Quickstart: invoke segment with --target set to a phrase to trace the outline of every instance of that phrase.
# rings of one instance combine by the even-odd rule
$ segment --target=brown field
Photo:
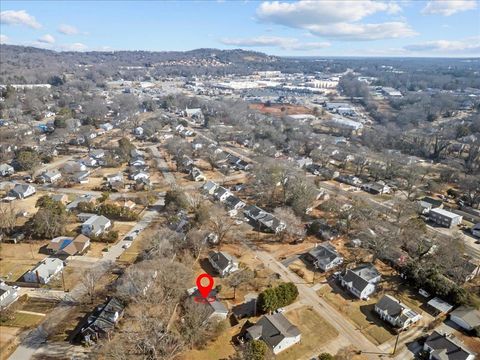
[[[312,114],[312,110],[309,109],[303,106],[298,105],[286,104],[272,104],[271,106],[267,106],[262,103],[257,103],[255,104],[250,104],[249,107],[250,109],[255,110],[272,115],[277,116],[289,115],[302,114]]]
[[[316,354],[321,352],[322,346],[331,341],[338,336],[337,330],[311,308],[307,307],[303,307],[285,312],[285,315],[292,323],[298,327],[302,335],[301,338],[301,342],[282,352],[275,357],[279,360],[299,359],[309,354],[313,355],[313,351]]]
[[[38,250],[49,242],[45,240],[46,241],[33,241],[29,243],[20,243],[16,244],[8,243],[2,243],[0,246],[0,276],[9,280],[12,281],[16,280],[28,270],[38,263],[40,260],[44,259],[47,255],[40,253]]]
[[[21,327],[14,327],[0,326],[0,360],[6,360],[12,352],[13,352],[17,345],[18,339],[18,335],[21,331]]]

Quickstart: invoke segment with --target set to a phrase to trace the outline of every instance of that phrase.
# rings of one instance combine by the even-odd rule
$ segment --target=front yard
[[[282,352],[275,358],[279,360],[299,359],[309,354],[316,353],[320,353],[323,346],[334,339],[338,336],[337,330],[311,308],[309,307],[303,307],[286,312],[285,315],[292,323],[298,327],[301,333],[301,342]]]

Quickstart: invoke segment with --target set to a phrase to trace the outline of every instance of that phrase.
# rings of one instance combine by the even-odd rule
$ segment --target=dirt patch
[[[0,326],[0,360],[6,360],[18,345],[18,336],[22,329],[18,327],[12,327]]]
[[[250,109],[259,111],[263,113],[272,115],[277,116],[289,115],[302,114],[312,114],[312,110],[304,106],[299,105],[285,104],[272,104],[269,106],[263,103],[258,103],[254,104],[250,104],[249,107]]]

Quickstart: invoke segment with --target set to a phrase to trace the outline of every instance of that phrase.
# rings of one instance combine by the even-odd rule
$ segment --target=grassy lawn
[[[204,349],[200,350],[191,350],[180,356],[180,359],[185,360],[193,359],[198,360],[228,359],[231,355],[235,354],[235,349],[231,343],[232,337],[239,333],[241,326],[243,322],[233,327],[229,328],[213,341],[208,343]]]
[[[31,314],[20,313],[16,312],[13,318],[6,321],[1,324],[3,326],[16,327],[24,329],[32,328],[40,323],[44,318],[44,316],[37,315]]]
[[[282,352],[275,358],[281,360],[297,359],[310,353],[320,351],[321,347],[338,336],[338,332],[324,319],[312,309],[307,306],[287,312],[285,315],[290,321],[300,329],[301,333],[301,342]]]
[[[0,360],[6,360],[14,350],[16,348],[18,339],[18,335],[21,331],[20,328],[0,326]]]
[[[326,285],[316,292],[333,306],[334,306],[362,332],[366,336],[375,343],[379,345],[393,338],[394,334],[389,331],[386,327],[387,326],[374,312],[374,305],[378,300],[377,296],[368,300],[352,300],[344,298],[340,293],[335,293],[333,289],[328,285]]]

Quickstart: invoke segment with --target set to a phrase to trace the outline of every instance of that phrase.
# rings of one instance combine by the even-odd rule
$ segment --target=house
[[[225,200],[225,205],[231,210],[239,210],[245,207],[247,205],[242,200],[237,197],[233,195],[229,195]]]
[[[440,208],[436,208],[429,211],[429,220],[435,223],[444,227],[452,228],[454,226],[458,225],[463,221],[463,217],[452,212]]]
[[[232,307],[232,313],[238,321],[239,320],[247,317],[256,316],[257,310],[257,306],[258,294],[254,293],[249,293],[244,296],[244,302],[240,304],[236,305]]]
[[[214,192],[214,197],[221,202],[224,202],[228,197],[233,195],[229,190],[221,186],[218,186],[216,190]]]
[[[10,286],[5,283],[6,282],[0,281],[0,309],[4,309],[10,305],[12,303],[18,299],[17,286]]]
[[[68,204],[67,204],[66,208],[69,212],[70,211],[77,208],[78,204],[83,203],[81,202],[92,203],[96,201],[94,196],[90,195],[82,195],[78,197],[75,200]]]
[[[120,172],[112,174],[110,174],[105,176],[106,181],[110,184],[117,182],[123,182],[123,174]]]
[[[85,165],[84,163],[77,161],[68,161],[63,165],[62,170],[63,172],[68,174],[72,174],[76,172],[82,171],[86,171],[87,169],[86,163]]]
[[[453,305],[450,304],[438,297],[434,297],[434,298],[428,301],[427,304],[435,315],[436,316],[449,313],[453,308]]]
[[[225,252],[219,252],[211,251],[208,255],[208,259],[213,268],[218,272],[221,277],[226,276],[238,270],[239,268],[239,264],[237,259],[229,254]]]
[[[136,203],[130,200],[125,201],[122,205],[122,207],[129,210],[133,210],[135,208],[136,204]]]
[[[192,180],[197,182],[200,181],[205,181],[205,176],[202,172],[201,170],[196,167],[192,167],[190,171],[190,176]]]
[[[336,181],[348,184],[349,185],[358,187],[361,186],[362,182],[359,178],[351,175],[340,175],[334,179],[336,180]]]
[[[123,315],[125,307],[120,300],[112,297],[103,304],[95,308],[95,309],[88,317],[85,325],[81,327],[79,334],[80,340],[86,344],[92,344],[96,342],[100,339],[109,339],[116,325]]]
[[[375,304],[375,312],[379,315],[381,319],[388,322],[394,327],[405,329],[414,323],[421,319],[421,315],[416,313],[404,304],[399,301],[393,297],[389,295],[385,295]]]
[[[100,215],[94,215],[82,224],[81,233],[87,236],[97,236],[101,234],[110,228],[112,224],[110,220],[104,216]]]
[[[252,340],[263,340],[275,355],[301,341],[301,334],[298,328],[294,325],[281,313],[275,313],[277,314],[264,315],[257,323],[246,330],[246,338]]]
[[[445,334],[435,331],[433,331],[427,338],[424,344],[423,350],[428,353],[428,359],[433,360],[474,360],[476,355],[466,349],[464,345],[451,334]]]
[[[149,179],[150,177],[150,176],[147,172],[141,171],[137,171],[135,172],[130,174],[129,177],[131,179],[136,181],[140,179]]]
[[[52,239],[48,245],[47,244],[46,250],[51,254],[71,256],[84,253],[90,245],[90,239],[84,235],[81,234],[74,238],[70,237],[59,237]]]
[[[0,164],[0,176],[8,176],[14,174],[14,168],[10,165],[3,163],[5,164]]]
[[[87,167],[94,167],[98,165],[98,161],[96,159],[89,157],[87,157],[81,160],[82,165],[83,164]],[[85,171],[81,169],[80,169],[80,171]]]
[[[71,176],[72,181],[73,181],[80,184],[85,184],[89,182],[89,179],[90,171],[86,170],[88,171],[84,171],[76,172]]]
[[[351,293],[358,298],[363,299],[368,299],[369,296],[375,292],[376,288],[376,284],[380,282],[381,278],[381,275],[378,271],[373,264],[365,264],[352,269],[348,269],[340,278],[341,285],[347,289]]]
[[[138,167],[146,165],[144,158],[140,157],[135,157],[137,158],[133,158],[129,163],[129,165]]]
[[[33,195],[37,192],[36,191],[35,187],[29,184],[18,184],[10,191],[9,195],[17,198],[18,199],[23,199]]]
[[[218,184],[210,180],[203,184],[201,189],[203,193],[210,195],[213,195],[217,188],[218,188]]]
[[[34,283],[46,284],[57,274],[63,269],[64,265],[63,260],[56,258],[47,257],[39,263],[36,267],[24,274],[24,281]]]
[[[50,197],[52,200],[60,202],[65,205],[68,201],[68,196],[65,194],[51,194]]]
[[[134,135],[139,136],[143,136],[144,132],[144,129],[141,127],[136,127],[133,131]]]
[[[431,209],[436,208],[443,208],[443,204],[442,200],[435,199],[430,197],[423,197],[417,201],[417,203],[419,207],[419,213],[423,214],[425,215],[429,213]]]
[[[113,129],[113,125],[110,123],[105,123],[100,125],[100,128],[107,132],[108,131],[112,130]]]
[[[478,276],[480,272],[480,266],[474,262],[469,257],[465,256],[466,257],[461,257],[457,263],[448,267],[445,273],[446,277],[457,283],[461,283],[462,284],[471,280]]]
[[[480,310],[472,307],[461,306],[450,313],[450,320],[455,323],[463,329],[467,331],[472,331],[475,329],[480,327]]]
[[[218,292],[214,289],[212,289],[207,297],[208,299],[207,303],[208,305],[208,312],[207,316],[204,321],[214,321],[225,320],[228,316],[229,312],[225,305],[216,298]],[[199,292],[197,287],[194,287],[187,290],[187,294],[193,299],[197,298],[203,299],[202,295]]]
[[[277,218],[271,214],[254,205],[244,207],[244,215],[252,221],[254,222],[254,226],[259,230],[263,230],[270,231],[276,233],[283,231],[286,227],[285,223],[284,223]]]
[[[372,183],[362,184],[361,189],[372,194],[378,195],[379,194],[388,194],[392,191],[391,187],[387,185],[380,182],[376,182]]]
[[[54,169],[54,170],[45,171],[40,177],[44,182],[53,183],[57,182],[62,176],[60,172],[58,170]]]
[[[89,154],[91,158],[98,160],[104,158],[105,156],[105,151],[101,149],[93,149],[95,150],[91,150]]]
[[[473,236],[478,237],[480,237],[480,223],[478,223],[472,227],[471,231]]]
[[[334,246],[329,243],[325,243],[315,247],[306,254],[306,259],[312,263],[315,267],[320,269],[323,271],[328,271],[334,268],[343,263],[343,258],[339,255]]]

